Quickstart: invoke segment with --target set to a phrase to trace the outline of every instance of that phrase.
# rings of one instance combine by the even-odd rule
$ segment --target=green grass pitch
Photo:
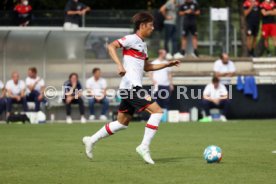
[[[142,139],[144,128],[144,123],[132,123],[128,129],[100,142],[95,148],[93,161],[88,160],[85,156],[81,139],[84,135],[90,135],[104,125],[102,124],[75,124],[71,125],[61,124],[29,125],[0,125],[0,184],[104,184],[108,183],[119,184],[188,184],[276,184],[276,155],[271,152],[276,149],[276,121],[234,121],[236,122],[203,124],[197,123],[162,124],[157,135],[153,141],[151,149],[153,158],[156,162],[155,166],[146,165],[135,152],[136,147]],[[220,146],[223,151],[223,158],[221,164],[208,164],[204,161],[202,156],[204,148],[212,144]]]

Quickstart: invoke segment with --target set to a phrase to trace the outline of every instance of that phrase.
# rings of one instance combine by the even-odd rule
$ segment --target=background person
[[[165,21],[164,20],[165,36],[165,49],[167,53],[167,54],[166,58],[169,60],[173,59],[173,54],[174,56],[177,52],[177,25],[176,27],[177,13],[178,9],[176,4],[176,0],[168,0],[160,9],[160,11],[164,17]],[[171,52],[169,48],[169,44],[170,40],[172,44],[172,50]]]
[[[213,71],[214,69],[215,75],[215,76],[219,78],[222,77],[233,77],[235,75],[236,69],[234,64],[230,59],[229,61],[229,57],[227,53],[222,53],[220,56],[220,60],[219,58],[216,62],[215,60]]]
[[[165,95],[165,94],[160,92],[162,89],[162,91],[166,90],[169,95],[170,96],[171,92],[174,89],[172,77],[171,68],[165,68],[163,69],[151,72],[150,75],[151,78],[155,87],[156,93],[155,93],[157,98],[156,101],[160,106],[163,109],[169,110],[170,97],[167,98],[166,99],[160,98],[159,98],[157,94],[161,93],[163,98]],[[164,50],[159,50],[159,57],[151,63],[154,64],[168,64],[168,61],[164,58],[166,58],[166,51]]]
[[[195,57],[199,57],[198,46],[198,41],[197,22],[197,18],[200,14],[199,6],[198,3],[192,0],[186,0],[180,7],[179,15],[184,17],[182,36],[181,53],[183,57],[186,55],[187,43],[187,37],[191,32],[192,36],[192,43],[194,51],[194,52],[192,55]]]
[[[101,113],[100,120],[107,120],[106,114],[107,114],[109,106],[109,102],[107,98],[106,97],[106,92],[107,84],[105,79],[101,77],[101,72],[100,68],[94,68],[92,72],[93,76],[86,81],[86,88],[90,91],[92,98],[89,99],[89,103],[90,115],[89,120],[94,120],[95,118],[95,114],[94,107],[95,103],[99,103],[103,105]]]
[[[66,5],[65,10],[65,19],[64,28],[70,29],[71,28],[78,28],[81,24],[81,19],[83,15],[84,15],[91,10],[90,7],[89,7],[83,3],[79,2],[79,0],[69,0]]]
[[[259,32],[260,20],[261,17],[260,12],[260,4],[258,0],[245,0],[243,5],[244,11],[244,15],[246,16],[247,32],[246,31],[247,37],[247,42],[248,56],[255,57],[255,52],[254,52],[257,45],[257,37]]]
[[[211,115],[210,114],[210,109],[215,108],[222,110],[222,114],[221,119],[223,121],[227,121],[226,117],[225,116],[227,113],[229,101],[228,100],[228,92],[226,88],[222,83],[221,85],[219,78],[215,77],[212,79],[212,83],[208,84],[205,88],[203,94],[203,107],[207,116]]]
[[[14,9],[16,22],[17,25],[22,26],[24,27],[29,25],[31,21],[32,17],[32,6],[29,5],[29,1],[27,0],[20,0],[18,4],[16,5]]]
[[[270,55],[269,46],[269,38],[272,38],[273,40],[273,44],[275,49],[276,47],[276,18],[275,20],[276,12],[276,3],[272,0],[266,0],[259,6],[261,6],[262,20],[262,36],[264,37],[265,41],[265,45],[267,52],[268,55]]]
[[[27,101],[31,102],[35,102],[35,110],[36,112],[40,111],[40,105],[42,101],[43,103],[44,97],[45,84],[44,80],[37,75],[37,69],[34,67],[32,67],[28,69],[28,77],[26,78],[27,94]]]
[[[79,91],[82,90],[82,86],[79,80],[78,79],[78,74],[74,73],[71,73],[69,77],[69,80],[64,83],[64,91],[65,97],[64,102],[66,105],[66,116],[67,114],[66,121],[69,125],[70,124],[72,123],[71,112],[71,105],[74,104],[78,104],[79,106],[79,110],[81,117],[81,123],[86,123],[85,113],[84,106],[84,102],[82,98],[81,99],[82,93]]]
[[[24,81],[19,79],[19,73],[17,72],[13,72],[11,77],[13,78],[7,82],[5,87],[7,91],[7,116],[9,116],[12,110],[13,103],[14,104],[21,104],[23,108],[23,111],[26,112],[28,111],[26,96],[25,92],[26,88]]]

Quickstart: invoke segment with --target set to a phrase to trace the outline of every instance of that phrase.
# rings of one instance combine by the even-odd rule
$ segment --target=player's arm
[[[248,16],[252,10],[254,6],[252,5],[248,7],[245,7],[243,12],[245,16]]]
[[[181,61],[176,60],[168,62],[169,63],[159,64],[151,64],[147,59],[145,62],[144,71],[149,72],[149,71],[153,71],[160,70],[164,68],[176,66],[179,66],[180,62]]]
[[[67,15],[81,15],[82,12],[80,11],[76,11],[68,10],[70,11],[66,11]]]
[[[166,12],[167,14],[167,11],[166,4],[164,4],[159,10],[162,15],[163,15],[166,20],[169,20],[173,18],[174,17],[168,16],[167,16]]]
[[[118,73],[120,76],[124,76],[126,72],[126,71],[123,66],[122,63],[119,58],[117,53],[117,49],[121,48],[121,47],[118,41],[116,41],[112,42],[112,43],[108,45],[108,51],[111,58],[117,65],[118,69]]]
[[[186,10],[180,10],[179,13],[180,16],[183,16],[187,14],[189,14],[193,11],[190,9]]]
[[[264,9],[262,9],[261,12],[263,16],[267,16],[271,15],[271,11],[267,11]]]

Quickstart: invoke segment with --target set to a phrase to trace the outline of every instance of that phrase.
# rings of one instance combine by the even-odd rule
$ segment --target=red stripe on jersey
[[[113,135],[113,134],[109,126],[109,123],[105,125],[105,128],[107,132],[109,135]]]
[[[158,130],[158,126],[154,126],[154,125],[147,124],[146,127],[154,130]]]
[[[123,47],[119,40],[116,40],[120,46],[121,47]]]
[[[145,53],[137,51],[138,50],[130,49],[123,49],[123,55],[131,56],[138,59],[145,60],[146,60],[147,56]]]

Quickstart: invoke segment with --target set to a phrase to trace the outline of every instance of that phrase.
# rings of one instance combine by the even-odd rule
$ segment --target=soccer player
[[[268,41],[269,37],[272,37],[274,43],[274,47],[276,47],[276,18],[275,20],[276,12],[276,3],[272,0],[266,0],[260,5],[261,7],[261,12],[263,16],[262,21],[262,36],[264,37],[265,41],[265,45],[268,55],[270,55],[269,48],[269,43]]]
[[[258,0],[245,0],[244,5],[243,3],[244,13],[245,17],[246,15],[247,31],[247,42],[248,56],[254,57],[255,55],[254,51],[256,47],[258,32],[259,32],[260,20],[260,4]]]
[[[153,22],[154,20],[152,15],[146,12],[142,12],[135,15],[132,20],[134,24],[134,30],[135,34],[128,35],[120,39],[115,41],[108,46],[109,53],[112,59],[117,65],[118,73],[122,78],[120,85],[120,92],[122,99],[119,109],[117,121],[112,122],[107,124],[92,136],[91,137],[87,136],[82,139],[85,146],[85,151],[88,158],[93,158],[93,146],[100,140],[127,128],[135,111],[141,112],[145,110],[151,113],[151,115],[146,125],[144,137],[141,144],[136,149],[137,153],[143,158],[146,163],[155,164],[150,155],[150,145],[153,138],[156,133],[161,120],[162,114],[163,113],[161,108],[157,103],[153,101],[151,97],[145,93],[141,94],[144,90],[142,86],[143,71],[149,72],[173,66],[177,66],[181,63],[177,60],[171,61],[165,64],[153,65],[148,62],[147,46],[144,39],[150,36],[154,29]],[[117,51],[118,48],[123,48],[123,57],[124,63],[122,63],[118,56]]]

